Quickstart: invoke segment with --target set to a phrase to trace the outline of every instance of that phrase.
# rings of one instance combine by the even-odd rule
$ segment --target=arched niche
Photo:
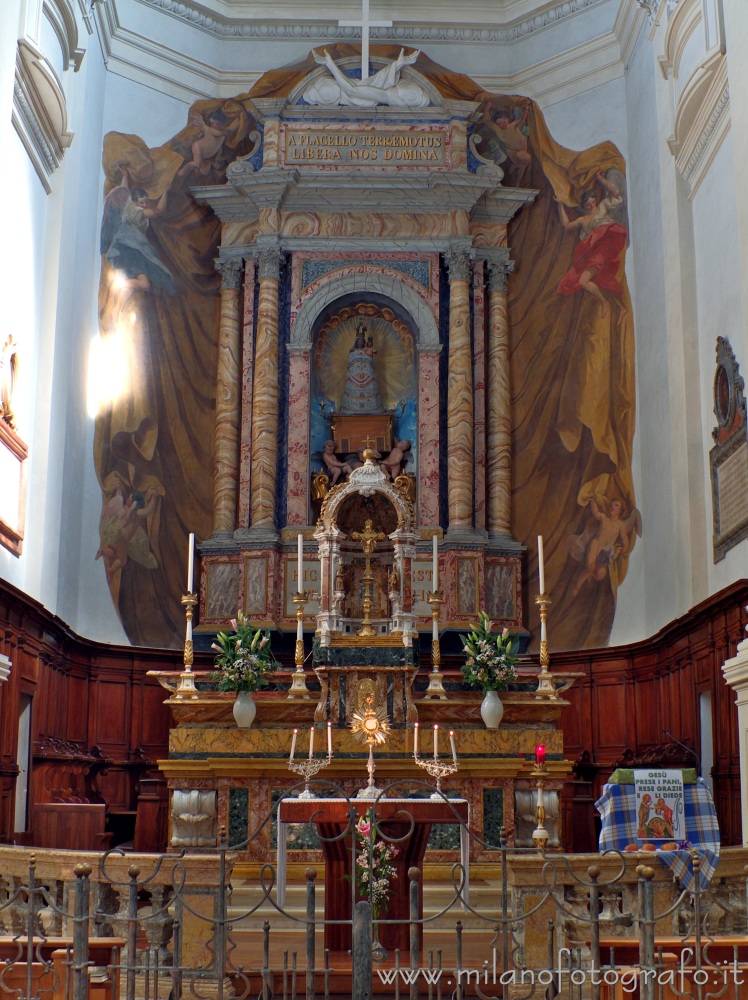
[[[376,594],[374,617],[380,633],[400,636],[404,645],[411,645],[414,632],[410,585],[412,562],[415,555],[415,516],[412,502],[403,492],[387,480],[379,466],[369,454],[364,465],[354,471],[347,482],[333,487],[324,500],[314,536],[319,546],[321,588],[318,630],[323,645],[328,644],[331,636],[354,633],[361,620],[361,610],[357,602],[366,561],[360,536],[367,531],[376,533],[378,537],[368,559],[373,581],[369,594]]]

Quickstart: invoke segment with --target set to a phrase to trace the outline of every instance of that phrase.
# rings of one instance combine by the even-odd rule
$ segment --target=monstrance
[[[373,750],[375,744],[381,745],[385,743],[390,730],[390,725],[385,708],[375,709],[373,696],[369,695],[366,699],[366,707],[363,712],[355,711],[352,715],[350,730],[360,741],[368,744],[369,751],[367,770],[369,775],[368,784],[359,790],[357,797],[364,799],[376,799],[382,792],[375,786],[374,780],[375,764]]]

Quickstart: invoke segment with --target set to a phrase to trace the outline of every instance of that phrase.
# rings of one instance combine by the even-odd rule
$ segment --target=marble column
[[[252,466],[251,527],[274,530],[278,457],[277,453],[279,390],[278,350],[279,278],[283,254],[279,248],[271,247],[258,251],[259,298],[258,303],[252,431]]]
[[[418,523],[422,526],[437,527],[440,523],[439,496],[439,464],[440,442],[439,407],[439,357],[442,345],[420,347],[418,357],[418,454],[419,458],[417,499],[418,505]]]
[[[461,249],[451,249],[444,255],[449,273],[449,338],[447,440],[449,473],[448,478],[448,501],[449,531],[464,529],[472,530],[474,435],[473,408],[473,385],[470,328],[470,287],[471,253]]]
[[[511,413],[509,355],[509,331],[507,303],[508,275],[513,268],[513,261],[489,261],[489,322],[486,381],[487,391],[487,527],[490,538],[510,536],[511,522]]]
[[[239,453],[240,392],[240,292],[243,270],[243,259],[218,260],[216,265],[221,274],[219,338],[216,385],[216,402],[214,432],[214,474],[213,535],[232,535],[236,526]]]
[[[248,528],[250,515],[251,477],[251,464],[252,400],[254,383],[254,300],[256,266],[254,259],[245,261],[243,308],[242,361],[242,373],[241,384],[242,390],[240,444],[240,459],[237,527],[243,531]]]
[[[472,274],[473,286],[472,293],[473,349],[474,425],[474,525],[477,532],[485,535],[486,529],[486,380],[485,271],[484,262],[482,258],[473,262]]]

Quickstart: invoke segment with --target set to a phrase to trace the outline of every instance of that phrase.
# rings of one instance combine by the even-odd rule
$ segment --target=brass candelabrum
[[[181,603],[185,607],[186,621],[186,635],[184,647],[184,670],[180,675],[179,683],[172,697],[176,700],[190,700],[198,698],[192,667],[194,660],[194,654],[192,634],[193,610],[198,602],[197,593],[190,592],[181,598]]]
[[[437,748],[437,740],[438,726],[434,726],[434,752],[432,757],[421,757],[418,753],[418,722],[415,726],[414,749],[414,760],[417,765],[425,770],[430,776],[436,780],[436,791],[429,796],[433,800],[443,800],[441,785],[443,778],[455,773],[459,768],[454,741],[454,732],[450,731],[452,758],[443,758],[438,755]]]
[[[304,668],[304,661],[303,620],[304,608],[310,597],[307,591],[300,591],[293,595],[293,601],[296,606],[297,626],[297,635],[295,647],[295,668],[287,697],[294,700],[307,699],[313,697],[307,686]]]
[[[544,825],[545,817],[544,788],[548,773],[545,761],[541,763],[536,763],[531,775],[536,781],[537,796],[535,814],[536,827],[532,835],[533,844],[541,855],[545,850],[549,837]]]
[[[316,799],[316,797],[309,787],[309,782],[321,770],[330,764],[333,758],[330,723],[327,727],[328,737],[328,744],[327,755],[319,757],[311,753],[305,758],[294,759],[294,753],[296,738],[296,730],[294,733],[291,754],[288,764],[290,770],[303,777],[305,784],[304,790],[298,794],[298,798],[304,800]]]
[[[448,697],[443,685],[443,675],[440,670],[441,658],[438,625],[440,607],[444,602],[439,590],[429,593],[428,601],[432,609],[432,670],[429,676],[428,686],[423,697],[444,700]]]
[[[547,609],[552,602],[546,593],[537,596],[535,602],[539,606],[541,627],[540,642],[540,672],[538,676],[538,684],[535,694],[535,699],[558,700],[552,674],[549,668],[550,661],[547,634]]]

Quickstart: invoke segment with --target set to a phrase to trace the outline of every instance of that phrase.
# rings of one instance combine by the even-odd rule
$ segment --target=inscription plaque
[[[432,169],[449,169],[449,132],[447,126],[392,126],[386,127],[364,124],[342,126],[338,123],[317,126],[285,124],[281,128],[283,161],[288,166],[313,165],[317,167],[426,167]]]

